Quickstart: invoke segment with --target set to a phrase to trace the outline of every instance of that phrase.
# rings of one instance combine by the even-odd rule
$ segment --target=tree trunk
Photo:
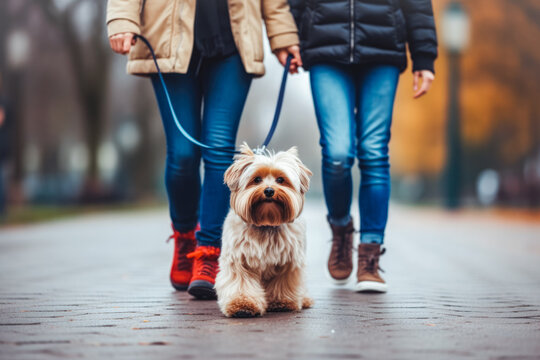
[[[74,11],[84,0],[73,0],[61,13],[51,0],[43,0],[39,2],[42,9],[52,23],[60,32],[67,50],[73,73],[78,98],[81,106],[84,136],[88,151],[88,167],[84,184],[80,198],[84,201],[98,201],[108,196],[99,179],[99,147],[101,143],[104,128],[106,103],[110,69],[110,53],[106,39],[104,21],[106,1],[90,2],[97,7],[92,24],[92,30],[86,43],[78,37],[78,33],[73,23]]]

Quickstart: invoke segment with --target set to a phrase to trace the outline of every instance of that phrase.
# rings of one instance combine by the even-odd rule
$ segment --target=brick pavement
[[[163,242],[169,233],[165,211],[95,215],[17,228],[0,229],[0,359],[163,359],[359,359],[363,358],[404,359],[540,359],[540,224],[507,222],[487,216],[470,216],[393,206],[387,240],[388,252],[381,261],[391,288],[389,293],[361,295],[350,290],[329,285],[323,271],[329,244],[329,235],[321,202],[311,201],[304,214],[308,222],[308,279],[310,291],[316,302],[314,308],[298,313],[274,313],[258,319],[229,319],[222,317],[214,301],[195,301],[186,294],[173,291],[167,277],[172,245]]]

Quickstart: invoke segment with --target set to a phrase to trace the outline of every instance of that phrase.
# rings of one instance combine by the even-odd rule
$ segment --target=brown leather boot
[[[335,284],[341,285],[347,283],[353,269],[352,250],[354,228],[352,218],[346,226],[337,226],[330,224],[333,233],[332,242],[332,246],[328,261],[328,271],[331,278]]]
[[[387,292],[387,285],[384,280],[379,274],[378,270],[382,270],[379,266],[379,257],[384,254],[385,250],[384,247],[381,251],[381,245],[377,244],[371,244],[368,243],[364,244],[360,244],[358,248],[358,262],[357,279],[358,281],[355,288],[357,292]]]

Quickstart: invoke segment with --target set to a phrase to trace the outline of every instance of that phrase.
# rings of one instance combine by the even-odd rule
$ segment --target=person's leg
[[[391,66],[371,66],[359,70],[357,81],[358,87],[358,124],[357,129],[359,166],[361,170],[361,182],[359,200],[361,223],[360,229],[361,235],[358,250],[358,261],[356,291],[361,292],[387,292],[387,285],[379,273],[379,257],[385,252],[382,247],[388,214],[388,207],[390,191],[390,180],[388,154],[388,145],[390,138],[390,131],[394,101],[399,75],[399,68]]]
[[[224,183],[224,173],[231,164],[233,159],[233,154],[217,150],[203,149],[202,154],[204,161],[204,178],[201,196],[201,214],[200,218],[201,230],[196,234],[198,246],[193,255],[194,261],[193,276],[187,292],[198,298],[207,299],[216,297],[214,286],[218,268],[217,260],[220,252],[223,223],[229,209],[229,203],[230,191]],[[210,146],[227,147],[234,150],[237,131],[244,105],[253,76],[246,73],[239,55],[236,54],[226,58],[207,60],[203,62],[200,71],[200,76],[204,97],[204,105],[201,140]]]
[[[310,70],[311,85],[312,93],[320,134],[320,144],[322,148],[322,163],[323,187],[328,213],[328,219],[332,232],[332,245],[327,264],[328,272],[334,284],[345,284],[353,270],[352,249],[354,227],[350,214],[350,210],[352,198],[352,183],[351,170],[355,157],[355,123],[354,119],[355,95],[354,76],[349,67],[322,64],[313,66]]]
[[[361,170],[361,182],[359,199],[361,222],[361,243],[371,243],[382,244],[384,240],[384,235],[388,214],[388,206],[390,191],[390,182],[388,148],[395,95],[399,76],[399,68],[392,66],[385,65],[381,66],[371,66],[360,70],[357,78],[358,88],[358,98],[357,129],[359,166]]]
[[[188,258],[188,254],[194,251],[196,246],[195,233],[197,229],[200,186],[199,166],[200,162],[200,151],[181,134],[175,123],[160,81],[157,75],[153,75],[152,80],[165,132],[167,145],[167,153],[165,175],[165,181],[169,202],[170,215],[173,227],[174,253],[170,274],[170,282],[176,290],[186,290],[192,278],[193,261]],[[165,74],[164,79],[170,94],[172,103],[178,119],[186,130],[196,138],[200,137],[201,92],[196,78],[192,71],[187,74]]]
[[[240,55],[236,54],[222,59],[208,60],[203,63],[200,76],[204,97],[204,105],[201,137],[203,142],[211,146],[226,147],[234,150],[240,119],[253,76],[245,72]],[[204,178],[201,197],[201,231],[197,233],[198,245],[220,247],[223,222],[229,209],[229,203],[230,191],[224,183],[224,173],[232,162],[233,154],[217,150],[202,149],[204,164]]]
[[[355,123],[354,119],[355,97],[355,87],[353,75],[349,69],[342,66],[323,64],[311,66],[310,73],[311,89],[320,135],[320,144],[322,148],[322,166],[323,188],[330,223],[340,226],[345,226],[350,220],[350,210],[352,198],[352,185],[351,168],[354,163],[355,155]]]
[[[170,214],[174,229],[180,232],[188,232],[196,227],[198,220],[198,213],[200,190],[200,176],[199,172],[200,156],[200,150],[182,135],[176,125],[170,111],[165,94],[157,74],[151,77],[165,132],[167,145],[167,152],[165,174],[165,183],[168,195]],[[200,135],[201,91],[195,76],[191,72],[187,74],[164,74],[165,82],[169,91],[176,114],[183,127],[194,137],[198,139]]]

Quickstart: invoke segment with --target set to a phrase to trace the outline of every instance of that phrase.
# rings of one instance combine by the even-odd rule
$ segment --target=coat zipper
[[[355,21],[354,16],[355,18],[354,0],[350,0],[350,63],[354,63],[354,42],[355,38],[354,34],[355,30]]]

